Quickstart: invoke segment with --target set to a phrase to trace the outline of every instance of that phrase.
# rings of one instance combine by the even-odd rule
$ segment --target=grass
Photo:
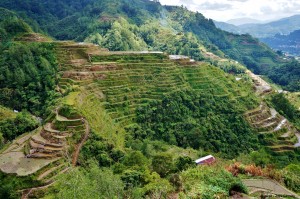
[[[0,121],[11,118],[12,119],[16,117],[17,115],[17,113],[13,113],[15,112],[11,110],[0,105]]]
[[[287,93],[286,96],[287,98],[291,103],[292,104],[295,106],[296,106],[297,109],[300,110],[300,92],[289,92],[291,93]]]
[[[124,148],[125,132],[123,128],[122,128],[112,120],[106,112],[102,105],[100,100],[96,98],[87,91],[83,90],[76,100],[74,104],[75,107],[82,113],[84,117],[88,120],[91,127],[94,132],[101,135],[104,139],[118,148],[122,149]]]
[[[120,148],[124,148],[125,132],[124,127],[129,126],[135,123],[137,109],[148,104],[152,101],[161,101],[164,95],[182,89],[193,89],[201,91],[204,95],[209,94],[223,99],[232,101],[236,105],[241,104],[242,109],[245,110],[257,105],[258,99],[252,94],[252,89],[249,83],[242,81],[237,82],[234,76],[225,73],[219,68],[205,64],[200,64],[197,66],[182,66],[170,61],[164,54],[153,54],[149,53],[143,54],[120,52],[111,52],[98,55],[92,55],[91,60],[90,67],[97,65],[102,66],[113,63],[114,69],[103,67],[98,71],[92,72],[105,77],[101,80],[81,81],[72,78],[72,74],[69,78],[62,78],[59,83],[67,88],[72,88],[76,85],[78,90],[69,92],[62,101],[65,104],[76,107],[84,116],[89,122],[93,131],[100,135],[110,143]],[[66,60],[71,61],[71,54],[78,54],[78,46],[69,46],[63,45],[60,50],[62,59],[67,64]],[[82,71],[89,71],[86,64],[82,66]],[[69,68],[62,69],[71,72]],[[85,48],[81,47],[81,50]]]

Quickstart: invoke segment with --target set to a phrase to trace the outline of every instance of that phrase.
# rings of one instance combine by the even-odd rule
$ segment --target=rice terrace
[[[191,2],[182,2],[183,6],[165,5],[159,1],[145,0],[60,0],[56,1],[46,0],[0,0],[0,199],[38,198],[51,199],[57,198],[134,199],[209,199],[300,198],[300,100],[299,95],[300,63],[294,56],[278,49],[273,49],[263,42],[271,38],[256,38],[244,31],[246,27],[252,27],[250,31],[258,31],[257,27],[264,27],[263,34],[269,36],[276,30],[296,31],[290,35],[275,35],[272,41],[296,35],[298,30],[290,30],[298,24],[297,15],[266,24],[252,24],[234,25],[210,19],[199,11],[191,11]],[[209,7],[221,6],[220,12],[225,12],[235,6],[248,5],[252,0],[238,1],[226,1],[219,3],[192,2],[195,7],[205,10]],[[257,2],[258,9],[262,4],[269,6],[265,1]],[[280,5],[276,0],[271,5]],[[290,38],[290,42],[295,42],[296,38]],[[292,2],[296,9],[298,2]]]

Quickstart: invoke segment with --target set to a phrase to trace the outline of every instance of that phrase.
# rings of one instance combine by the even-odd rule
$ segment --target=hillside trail
[[[268,179],[245,179],[241,181],[248,187],[250,195],[251,194],[260,193],[262,192],[273,195],[282,196],[287,196],[296,198],[300,198],[300,196],[297,194],[289,190],[285,187],[283,186],[279,183],[275,181]]]
[[[53,185],[53,184],[56,182],[52,181],[47,184],[39,187],[31,188],[23,190],[18,191],[22,193],[21,199],[28,199],[30,195],[32,192],[41,190],[46,189]]]
[[[254,82],[255,84],[257,94],[258,93],[263,93],[268,92],[272,90],[272,88],[269,83],[264,80],[258,75],[255,74],[249,70],[246,70],[246,72]]]
[[[84,120],[85,129],[85,133],[82,138],[80,143],[76,146],[73,156],[72,163],[73,166],[76,166],[78,159],[79,154],[81,149],[85,142],[88,138],[90,133],[90,127],[87,121],[84,118],[83,122]]]

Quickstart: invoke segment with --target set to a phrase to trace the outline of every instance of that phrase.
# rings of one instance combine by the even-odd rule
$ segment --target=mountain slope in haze
[[[278,34],[274,35],[276,36],[265,38],[260,39],[274,49],[283,51],[291,55],[300,56],[300,30],[297,30],[287,35],[282,35]]]
[[[240,25],[235,27],[225,24],[221,22],[216,22],[216,26],[221,29],[227,31],[235,33],[247,33],[255,37],[260,38],[271,37],[277,34],[283,34],[285,35],[290,33],[296,30],[300,29],[300,15],[296,15],[289,17],[285,18],[275,21],[267,23],[261,24],[248,24]]]
[[[218,28],[225,31],[232,33],[239,34],[243,34],[243,33],[239,28],[238,26],[224,22],[214,21],[215,24],[217,28]]]
[[[231,24],[237,26],[248,24],[257,24],[264,23],[260,21],[255,19],[249,18],[236,18],[238,19],[233,19],[226,21],[226,23]]]

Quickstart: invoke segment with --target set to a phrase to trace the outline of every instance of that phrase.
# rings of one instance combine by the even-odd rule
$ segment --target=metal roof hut
[[[198,165],[206,165],[213,164],[216,160],[214,156],[210,155],[203,157],[196,160],[195,163]]]

